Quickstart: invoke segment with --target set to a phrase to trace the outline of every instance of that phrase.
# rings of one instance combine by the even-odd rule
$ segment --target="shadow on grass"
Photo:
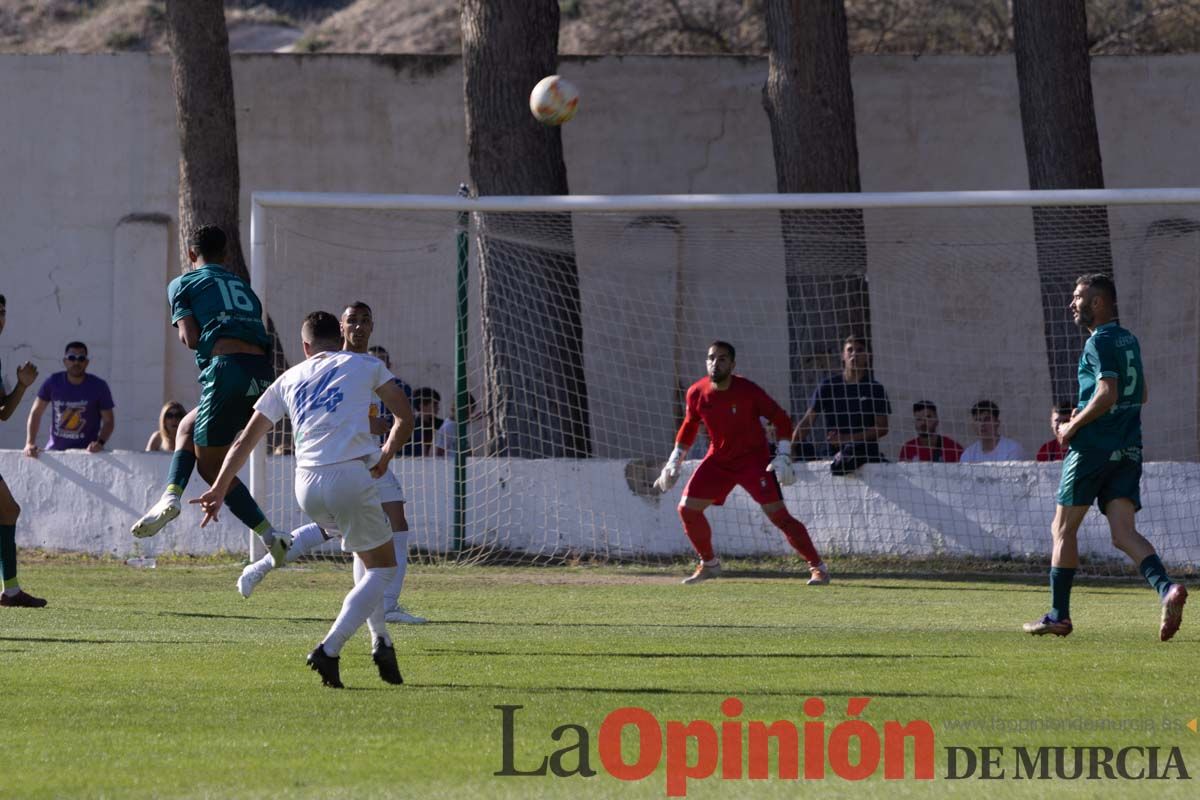
[[[286,617],[279,617],[207,613],[191,612],[161,611],[157,615],[191,618],[243,620],[250,621],[264,621],[302,623],[328,623],[332,622],[332,617],[320,618]]]
[[[853,583],[853,588],[920,591],[992,591],[1005,586],[1021,589],[1032,588],[1045,589],[1048,582],[1048,567],[1043,568],[1038,574],[1013,574],[978,572],[966,572],[939,574],[917,571],[910,574],[892,573],[862,569],[838,569],[836,563],[832,570],[832,586],[838,588],[845,583]],[[793,570],[749,567],[744,569],[726,566],[719,580],[723,582],[741,579],[787,579],[806,581],[810,573]],[[1144,579],[1139,575],[1107,575],[1082,573],[1076,577],[1076,586],[1087,586],[1091,582],[1098,582],[1105,586],[1144,585]],[[907,581],[920,582],[927,585],[914,586],[896,585]],[[929,586],[930,583],[946,583],[954,586]],[[887,580],[886,584],[857,582]],[[966,586],[962,584],[982,584],[978,586]]]
[[[193,645],[206,643],[195,640],[126,639],[122,640],[112,640],[42,637],[0,636],[0,641],[46,643],[51,644],[118,645],[157,645],[161,644],[178,645]]]
[[[975,587],[958,585],[952,586],[908,586],[888,584],[855,583],[853,589],[873,589],[885,591],[946,592],[970,591],[975,592],[987,592],[1008,591],[1026,593],[1048,593],[1047,580],[1036,582],[1011,582],[1010,588],[991,585]],[[1114,588],[1097,588],[1088,584],[1086,579],[1075,583],[1075,590],[1094,595],[1111,595],[1124,596],[1129,592]],[[1136,583],[1130,582],[1126,589],[1139,587]],[[1105,581],[1105,587],[1113,587],[1113,581]]]
[[[716,690],[641,687],[557,686],[530,686],[486,684],[437,683],[413,683],[414,688],[465,691],[499,690],[507,692],[545,694],[570,693],[701,696],[750,698],[754,697],[790,697],[806,699],[810,697],[930,698],[939,699],[994,700],[1017,699],[1016,695],[998,694],[965,694],[926,692],[880,691],[872,689],[819,688],[791,691],[772,691],[728,689]]]
[[[923,659],[967,659],[979,657],[965,654],[889,654],[853,652],[849,653],[660,653],[653,652],[635,653],[593,652],[515,652],[476,650],[427,649],[424,653],[429,654],[475,656],[556,657],[580,657],[584,658],[607,657],[612,658],[685,659],[755,659],[763,658],[778,659],[875,659],[900,660]]]
[[[767,625],[698,623],[680,624],[658,623],[615,623],[551,622],[518,621],[509,622],[478,620],[431,620],[420,627],[443,625],[472,625],[502,627],[519,627],[610,628],[626,629],[635,628],[676,629],[692,631],[713,629],[728,630],[759,630],[782,631],[805,628],[805,625]]]

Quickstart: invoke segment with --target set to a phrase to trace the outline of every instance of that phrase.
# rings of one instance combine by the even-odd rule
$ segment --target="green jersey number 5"
[[[1125,373],[1127,380],[1127,384],[1122,393],[1122,397],[1126,397],[1133,394],[1138,384],[1138,374],[1134,362],[1134,350],[1126,350],[1125,354],[1126,368]]]

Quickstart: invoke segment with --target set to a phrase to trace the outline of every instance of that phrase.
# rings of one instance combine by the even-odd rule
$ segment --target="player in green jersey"
[[[262,321],[262,305],[252,289],[238,276],[223,267],[227,242],[224,232],[217,226],[202,226],[190,236],[188,256],[194,268],[169,283],[168,294],[172,318],[181,342],[195,353],[202,388],[199,405],[185,416],[176,434],[176,446],[163,496],[157,504],[130,528],[133,535],[140,538],[153,536],[180,513],[180,499],[194,466],[209,484],[216,478],[228,449],[251,415],[255,401],[275,379],[268,353],[270,343]],[[232,513],[261,537],[274,559],[281,565],[291,540],[288,534],[274,530],[244,484],[236,480],[226,502]]]
[[[1139,345],[1135,336],[1116,322],[1116,287],[1109,275],[1095,274],[1078,278],[1070,306],[1075,322],[1090,332],[1078,366],[1079,399],[1071,420],[1059,428],[1058,441],[1069,448],[1064,460],[1052,529],[1053,549],[1050,574],[1051,610],[1040,620],[1023,625],[1028,634],[1067,636],[1072,632],[1069,604],[1071,587],[1078,564],[1077,531],[1093,501],[1108,520],[1113,545],[1128,555],[1161,598],[1160,640],[1168,641],[1179,629],[1188,592],[1183,585],[1171,581],[1152,544],[1135,529],[1135,513],[1141,508],[1139,489],[1142,467],[1140,411],[1148,396]]]

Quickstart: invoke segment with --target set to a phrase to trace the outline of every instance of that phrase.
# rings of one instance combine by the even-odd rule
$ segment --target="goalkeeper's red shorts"
[[[683,497],[701,500],[712,500],[715,505],[722,505],[735,486],[741,485],[758,504],[765,504],[782,501],[783,497],[777,480],[773,472],[768,472],[769,458],[754,459],[736,464],[723,464],[709,457],[705,457],[689,480],[683,492]]]

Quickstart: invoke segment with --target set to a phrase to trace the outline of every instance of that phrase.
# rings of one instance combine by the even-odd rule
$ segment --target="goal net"
[[[1095,192],[518,198],[483,198],[255,193],[251,275],[279,338],[280,370],[303,359],[298,329],[306,312],[365,301],[374,309],[373,343],[389,351],[392,370],[426,401],[410,453],[394,461],[417,554],[438,559],[512,558],[523,561],[658,561],[692,554],[675,511],[684,483],[708,444],[701,433],[675,490],[661,496],[650,486],[673,445],[687,387],[705,375],[705,352],[714,339],[736,346],[736,372],[759,384],[798,420],[822,380],[843,370],[843,342],[860,335],[870,344],[870,376],[887,391],[887,434],[880,441],[880,461],[835,476],[824,416],[796,452],[798,479],[784,497],[824,554],[907,564],[927,560],[1044,565],[1061,466],[1049,457],[1055,406],[1076,404],[1076,364],[1086,335],[1073,325],[1067,308],[1077,275],[1101,271],[1115,275],[1121,323],[1138,335],[1151,399],[1143,411],[1144,469],[1139,527],[1175,570],[1200,563],[1200,439],[1197,432],[1200,312],[1200,192],[1152,190]],[[787,557],[789,545],[741,488],[708,514],[718,552],[725,556]],[[289,435],[281,428],[252,465],[253,490],[276,525],[294,527],[305,522],[294,500]],[[1125,570],[1095,509],[1080,530],[1081,549],[1094,573]],[[920,424],[922,456],[941,460],[901,461]],[[983,453],[984,463],[955,463],[956,445]],[[458,420],[458,436],[446,439],[436,431],[445,419]]]

